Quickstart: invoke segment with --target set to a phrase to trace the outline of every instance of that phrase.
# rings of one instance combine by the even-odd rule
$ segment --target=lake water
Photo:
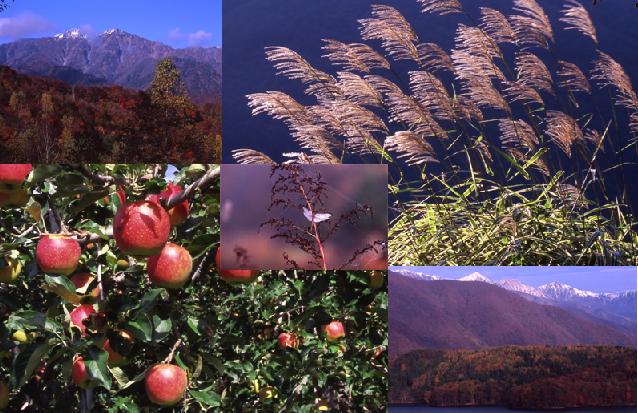
[[[456,408],[452,407],[448,408],[431,407],[423,406],[395,406],[389,408],[388,412],[391,413],[503,413],[508,412],[515,413],[524,411],[516,410],[512,410],[501,407],[478,407]],[[602,408],[600,409],[589,409],[567,410],[562,410],[559,412],[590,413],[622,413],[635,412],[636,408]]]

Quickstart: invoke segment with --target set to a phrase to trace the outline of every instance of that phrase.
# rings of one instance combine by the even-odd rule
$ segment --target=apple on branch
[[[157,364],[150,368],[146,374],[145,379],[145,387],[148,398],[153,403],[160,406],[172,406],[181,401],[188,386],[188,378],[186,372],[180,367],[175,365],[162,363],[163,364]]]

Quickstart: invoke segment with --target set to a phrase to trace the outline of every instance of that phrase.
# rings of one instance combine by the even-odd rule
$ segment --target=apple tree
[[[387,388],[387,298],[385,276],[379,272],[331,272],[218,270],[220,167],[211,165],[172,166],[166,165],[35,165],[0,165],[0,411],[95,411],[118,412],[163,411],[309,412],[314,411],[385,411]]]

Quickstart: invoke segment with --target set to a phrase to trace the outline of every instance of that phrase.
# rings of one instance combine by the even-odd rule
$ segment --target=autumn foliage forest
[[[129,90],[119,87],[74,86],[57,80],[22,75],[7,67],[0,67],[0,151],[3,162],[76,163],[81,162],[141,162],[145,161],[183,163],[218,161],[221,144],[221,103],[211,103],[199,106],[191,102],[183,92],[175,67],[168,59],[159,63],[150,92]]]
[[[545,346],[511,346],[478,350],[418,350],[403,355],[393,362],[390,371],[390,403],[425,404],[436,406],[459,406],[498,405],[519,409],[546,409],[619,406],[636,406],[636,350],[617,346],[579,346],[555,347]]]

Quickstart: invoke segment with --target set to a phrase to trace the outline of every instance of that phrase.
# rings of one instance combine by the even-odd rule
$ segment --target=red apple
[[[108,362],[109,366],[123,366],[128,362],[127,358],[121,352],[128,354],[133,344],[133,338],[129,332],[125,330],[118,330],[108,336],[111,338],[105,338],[102,344],[102,349],[108,353]]]
[[[78,306],[70,313],[70,317],[72,324],[80,329],[83,336],[86,334],[86,327],[83,322],[85,320],[89,317],[96,312],[93,305],[83,304]]]
[[[189,280],[192,269],[192,259],[190,253],[185,248],[170,242],[164,246],[159,255],[150,257],[147,262],[147,269],[150,281],[154,284],[161,287],[172,289],[178,289],[183,287]]]
[[[178,366],[170,364],[157,364],[150,368],[146,374],[145,381],[146,394],[151,402],[160,406],[171,406],[176,404],[182,399],[188,384],[188,380],[186,372]]]
[[[100,294],[100,289],[98,285],[89,292],[88,288],[95,278],[89,273],[85,272],[75,274],[70,278],[71,282],[75,285],[77,293],[82,294],[89,295],[95,299],[99,298]]]
[[[279,346],[281,349],[292,348],[297,348],[299,344],[298,336],[294,333],[287,333],[283,332],[279,334],[278,338],[278,342]]]
[[[139,201],[133,203],[121,206],[115,216],[113,224],[113,233],[118,247],[125,253],[130,255],[145,256],[150,256],[158,254],[167,242],[170,230],[170,220],[168,214],[159,203],[151,201]]]
[[[81,253],[81,249],[79,243],[74,239],[67,235],[59,234],[46,234],[41,236],[36,248],[36,260],[41,270],[48,273],[67,275],[71,274],[77,267]]]
[[[187,219],[189,212],[189,201],[186,199],[168,210],[171,226],[177,226],[183,224]],[[157,194],[149,195],[146,199],[160,203],[160,201],[168,202],[173,197],[179,194],[184,190],[179,186],[169,182],[166,189],[158,195]]]
[[[222,279],[228,282],[235,283],[249,283],[255,280],[259,276],[259,271],[253,270],[240,269],[232,270],[222,270],[220,263],[220,248],[217,249],[216,256],[216,263],[218,272]]]
[[[377,289],[382,287],[384,283],[384,273],[381,271],[372,271],[370,274],[369,284],[371,288]]]
[[[4,410],[8,406],[9,398],[9,389],[7,385],[4,381],[0,381],[0,410]]]
[[[324,327],[324,332],[328,341],[336,341],[345,336],[345,329],[343,325],[340,321],[333,321]]]
[[[93,387],[94,383],[92,383],[88,375],[86,368],[85,362],[81,356],[76,356],[73,362],[71,375],[74,383],[79,387],[83,389],[87,389]]]
[[[24,181],[32,169],[32,164],[0,164],[0,188],[14,189],[20,186]]]

